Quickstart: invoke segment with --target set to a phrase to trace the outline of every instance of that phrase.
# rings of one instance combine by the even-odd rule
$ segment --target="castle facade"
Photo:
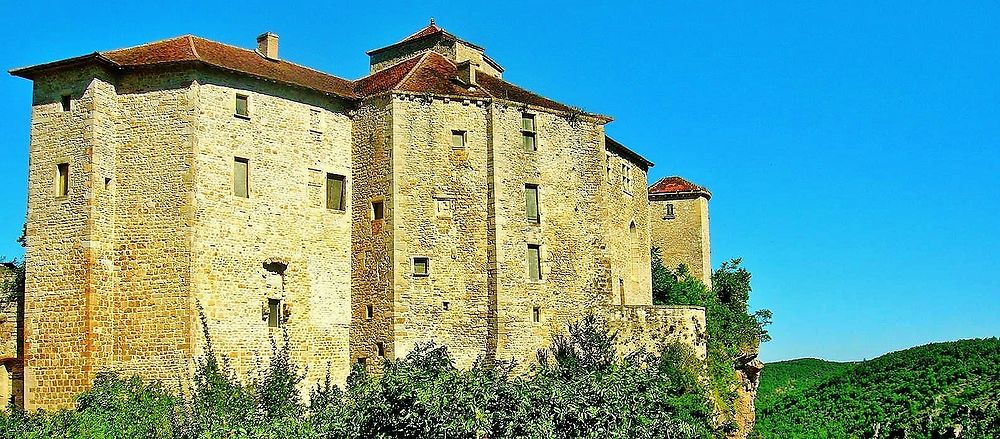
[[[307,381],[318,381],[329,372],[342,383],[355,362],[378,367],[381,358],[398,358],[424,341],[447,345],[458,363],[466,367],[477,359],[516,359],[524,368],[570,322],[592,312],[620,331],[623,342],[632,347],[673,340],[689,343],[704,357],[704,311],[698,308],[652,306],[649,249],[660,246],[669,265],[684,263],[707,282],[710,271],[707,190],[675,177],[647,187],[648,160],[605,135],[610,119],[550,100],[505,81],[502,67],[479,47],[432,24],[393,45],[370,51],[371,74],[353,82],[280,59],[276,34],[262,34],[254,51],[186,35],[131,48],[101,52],[10,71],[33,82],[25,289],[14,352],[0,352],[8,392],[29,409],[66,407],[104,369],[172,382],[188,378],[205,346],[200,316],[204,315],[214,348],[242,375],[255,373],[271,355],[271,341],[287,333],[294,361],[307,368]]]

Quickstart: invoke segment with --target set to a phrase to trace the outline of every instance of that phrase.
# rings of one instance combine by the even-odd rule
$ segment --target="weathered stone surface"
[[[649,249],[661,228],[646,196],[647,165],[607,149],[603,118],[579,112],[563,112],[496,97],[474,98],[392,91],[354,100],[211,68],[190,65],[112,73],[96,66],[58,69],[36,77],[30,146],[25,346],[26,407],[66,408],[101,369],[185,384],[206,344],[198,317],[203,311],[216,353],[227,357],[240,376],[253,376],[268,364],[272,340],[287,330],[294,361],[306,368],[308,385],[324,377],[328,367],[334,380],[343,384],[353,362],[402,357],[417,343],[433,341],[448,346],[461,367],[480,359],[516,359],[523,370],[568,322],[593,312],[620,332],[628,350],[672,340],[690,343],[704,359],[704,310],[651,306]],[[680,253],[680,258],[707,261],[707,204],[694,202],[691,222],[677,221],[667,233],[703,236],[701,253]],[[344,206],[327,206],[327,175],[345,177]],[[540,221],[534,224],[526,215],[525,185],[537,185]],[[526,151],[522,142],[522,115],[534,116],[537,151]],[[235,161],[246,162],[248,186],[246,198],[234,191]],[[68,196],[55,194],[58,164],[70,164]],[[540,246],[540,281],[529,278],[528,245]],[[235,115],[237,95],[246,96],[248,115]],[[414,258],[427,258],[428,273],[414,273]],[[452,144],[453,131],[465,132],[465,146]],[[71,95],[71,110],[62,111],[62,95]]]

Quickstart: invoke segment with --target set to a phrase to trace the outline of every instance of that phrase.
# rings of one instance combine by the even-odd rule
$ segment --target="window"
[[[537,150],[535,116],[527,113],[523,113],[522,116],[521,126],[522,130],[522,145],[525,151],[533,152]]]
[[[372,201],[372,216],[373,220],[379,221],[384,219],[384,201]]]
[[[345,210],[344,204],[345,182],[347,178],[341,175],[327,174],[326,179],[326,201],[327,209],[336,210]]]
[[[674,206],[672,203],[668,203],[664,205],[664,219],[675,219]]]
[[[374,313],[373,305],[368,304],[370,305],[366,305],[366,318],[369,320],[373,319]]]
[[[62,95],[61,97],[61,101],[62,111],[66,112],[71,110],[71,96],[69,95]]]
[[[540,308],[538,307],[534,307],[532,311],[532,318],[533,322],[537,323],[540,322]]]
[[[530,184],[525,184],[525,193],[526,217],[529,223],[534,224],[540,224],[540,214],[538,196],[538,185]]]
[[[376,351],[378,356],[380,357],[384,357],[385,355],[385,346],[383,342],[377,342],[376,345]]]
[[[607,180],[609,184],[612,182],[612,156],[609,152],[606,155],[606,172]]]
[[[248,178],[249,168],[248,159],[237,157],[234,160],[234,195],[238,197],[249,198],[249,187]]]
[[[429,258],[425,257],[413,257],[413,276],[425,277],[429,275]]]
[[[466,131],[454,130],[452,132],[452,148],[464,148],[466,145]]]
[[[623,190],[627,192],[631,193],[632,189],[632,182],[631,169],[627,163],[622,163],[622,176]]]
[[[280,327],[281,320],[279,315],[281,307],[280,306],[280,300],[276,299],[268,299],[268,327],[275,328]]]
[[[437,218],[452,218],[453,214],[454,200],[450,198],[435,197],[435,213]]]
[[[529,244],[527,251],[529,278],[531,280],[537,281],[541,280],[541,260],[540,245]]]
[[[248,95],[236,94],[235,111],[235,115],[241,117],[245,118],[249,118],[248,107]]]
[[[68,195],[69,183],[69,163],[61,163],[57,165],[56,186],[56,196],[61,197]]]
[[[358,357],[357,360],[357,364],[362,365],[360,366],[365,366],[367,362],[367,357]]]
[[[321,132],[321,114],[320,110],[316,109],[310,109],[310,130],[314,132]]]
[[[447,301],[443,301],[445,302],[442,302],[442,306],[445,311],[449,310],[450,304],[451,303]]]

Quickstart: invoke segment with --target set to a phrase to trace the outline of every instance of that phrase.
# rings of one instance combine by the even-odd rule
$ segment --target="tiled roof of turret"
[[[711,197],[711,193],[705,188],[695,184],[679,176],[669,176],[661,179],[648,188],[649,195],[686,195]]]

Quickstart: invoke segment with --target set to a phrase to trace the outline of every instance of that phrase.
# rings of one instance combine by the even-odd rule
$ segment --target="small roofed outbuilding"
[[[666,200],[691,199],[703,197],[707,200],[711,198],[712,194],[707,188],[698,185],[678,176],[669,176],[661,179],[649,187],[648,193],[650,200]]]

